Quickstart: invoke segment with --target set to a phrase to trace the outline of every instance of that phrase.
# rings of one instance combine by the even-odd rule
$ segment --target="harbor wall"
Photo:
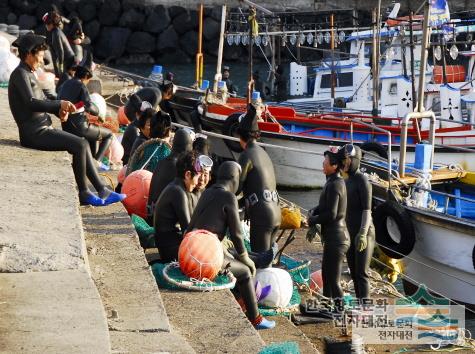
[[[42,16],[51,9],[51,5],[55,4],[64,16],[70,18],[77,15],[82,21],[84,32],[92,41],[96,60],[115,62],[119,64],[142,63],[193,63],[197,49],[198,27],[197,0],[86,0],[0,0],[0,23],[19,26],[20,30],[34,30],[38,33],[45,34],[45,28],[41,20]],[[227,4],[231,10],[237,11],[240,2],[236,0],[204,0],[205,10],[203,42],[203,53],[209,60],[217,56],[221,13],[220,5]],[[255,1],[263,6],[276,11],[291,10],[307,11],[336,9],[334,1],[324,0],[269,1]],[[368,19],[365,13],[378,4],[376,0],[339,0],[338,9],[357,9],[360,13],[360,22]],[[248,51],[243,45],[225,45],[224,56],[225,61],[244,60]],[[468,0],[450,1],[451,11],[457,11],[469,9],[475,10],[475,6]],[[406,14],[409,9],[414,10],[415,2],[403,0],[400,14]],[[382,3],[384,9],[392,3],[387,0]]]

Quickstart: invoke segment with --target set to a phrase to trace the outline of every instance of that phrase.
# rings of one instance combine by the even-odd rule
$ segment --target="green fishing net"
[[[155,241],[154,237],[155,229],[151,226],[142,218],[136,214],[132,214],[131,220],[139,237],[140,243],[143,248],[155,248]]]
[[[230,278],[225,275],[218,275],[213,281],[199,282],[194,281],[188,277],[183,274],[178,267],[169,267],[167,272],[168,276],[176,281],[185,285],[191,285],[194,287],[202,288],[203,291],[212,290],[219,287],[228,286],[231,284]],[[152,265],[152,272],[155,277],[157,284],[160,288],[169,289],[173,290],[182,289],[181,287],[171,283],[165,278],[164,273],[164,269],[168,264],[157,263]]]
[[[150,139],[139,146],[130,159],[127,167],[126,176],[133,172],[137,170],[144,169],[153,172],[157,166],[158,162],[164,159],[169,156],[171,152],[171,148],[169,144],[160,139]]]
[[[0,88],[8,88],[8,83],[9,85],[8,81],[4,81],[6,82],[0,82]]]
[[[261,350],[260,350],[258,354],[300,354],[300,350],[298,344],[298,343],[291,341],[285,341],[287,342],[273,343],[271,344],[266,346]]]

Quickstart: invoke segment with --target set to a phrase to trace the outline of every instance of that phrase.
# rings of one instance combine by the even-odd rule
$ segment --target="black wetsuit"
[[[10,108],[19,129],[20,141],[22,146],[35,149],[49,151],[67,151],[73,155],[73,168],[76,181],[80,192],[88,191],[87,177],[98,191],[104,190],[105,186],[97,173],[95,164],[91,154],[87,140],[66,132],[52,128],[51,117],[46,113],[55,114],[60,114],[61,100],[47,100],[34,74],[26,63],[22,62],[12,73],[9,81],[8,94]]]
[[[345,220],[347,207],[347,199],[345,182],[338,172],[327,177],[326,183],[321,193],[318,206],[314,209],[313,214],[309,219],[309,225],[321,224],[321,235],[324,246],[322,265],[323,295],[329,297],[340,300],[343,296],[343,292],[340,286],[340,279],[343,261],[349,247],[350,240]]]
[[[271,249],[281,222],[281,212],[278,200],[278,195],[276,191],[276,182],[273,165],[267,153],[253,141],[249,141],[245,150],[239,157],[239,163],[242,167],[241,182],[240,190],[242,190],[244,195],[247,211],[250,221],[250,234],[251,248],[253,252],[263,252]]]
[[[138,137],[135,140],[130,151],[130,157],[132,157],[134,153],[140,145],[141,145],[149,139],[141,132],[140,132]]]
[[[349,171],[349,177],[346,181],[347,196],[348,204],[346,217],[346,221],[351,241],[351,245],[347,253],[347,259],[354,285],[356,296],[358,299],[368,298],[370,294],[369,268],[375,245],[375,230],[372,222],[370,218],[372,191],[371,185],[366,177],[359,169],[359,159],[353,159]],[[361,253],[357,248],[357,238],[360,232],[366,233],[367,239],[367,246]],[[369,219],[367,222],[363,216],[365,210]],[[366,227],[362,225],[365,221],[369,224]]]
[[[52,56],[54,69],[56,77],[60,77],[65,70],[69,63],[73,62],[75,59],[75,55],[66,36],[63,31],[59,28],[55,28],[50,31],[48,37],[47,35],[48,44],[50,48]]]
[[[82,44],[76,44],[73,42],[79,39],[82,41],[83,31],[81,23],[77,19],[76,21],[72,21],[69,27],[67,37],[68,39],[75,56],[75,62],[78,63],[83,59],[83,55],[84,53]]]
[[[154,223],[156,244],[159,251],[160,257],[163,262],[169,262],[178,259],[178,250],[182,239],[183,233],[187,228],[193,211],[191,205],[188,194],[189,194],[185,189],[183,178],[175,177],[175,179],[164,189],[157,202],[154,213]]]
[[[222,240],[225,236],[226,230],[229,230],[230,237],[233,242],[237,254],[243,254],[246,250],[244,244],[241,228],[237,199],[234,193],[237,191],[239,183],[239,167],[234,163],[230,162],[226,162],[222,164],[218,173],[218,182],[203,192],[195,209],[187,230],[200,229],[204,229],[214,233]],[[250,268],[241,262],[225,253],[225,260],[222,268],[230,267],[230,270],[237,280],[237,285],[246,307],[248,317],[251,321],[255,319],[259,316],[256,297],[251,274]]]
[[[148,201],[148,207],[149,215],[153,215],[154,206],[165,187],[176,177],[176,162],[179,154],[183,152],[187,152],[192,150],[192,141],[189,133],[182,129],[176,131],[173,141],[171,154],[168,157],[160,161],[153,172],[153,174],[150,185],[150,189]]]
[[[146,87],[137,91],[134,95],[138,96],[141,99],[138,101],[145,101],[149,102],[154,110],[156,110],[160,103],[162,98],[161,92],[159,88],[151,87]],[[130,100],[125,104],[124,111],[126,115],[131,122],[136,119],[136,112],[140,113],[140,102],[134,101],[136,100]]]
[[[63,84],[67,81],[73,78],[72,77],[66,70],[65,72],[63,72],[59,78],[59,79],[56,85],[56,92],[58,93],[60,90]]]
[[[226,84],[227,89],[228,93],[233,95],[237,95],[238,89],[234,84],[232,80],[228,78],[226,79],[221,80],[224,81]]]
[[[131,150],[133,146],[135,141],[140,134],[140,129],[138,126],[138,120],[136,119],[130,123],[127,127],[123,135],[123,137],[121,143],[124,149],[124,154],[122,158],[122,161],[124,165],[126,165],[131,155]]]
[[[76,114],[70,114],[69,118],[66,122],[62,123],[63,130],[76,135],[87,139],[92,147],[91,150],[93,153],[95,159],[100,161],[112,142],[113,136],[112,132],[109,129],[89,124],[85,113],[78,113]],[[99,112],[96,106],[92,104],[87,88],[78,78],[74,78],[65,82],[60,89],[58,96],[61,99],[71,101],[74,105],[82,101],[84,104],[85,111],[95,116],[97,116]],[[96,144],[99,140],[100,143],[96,153]]]

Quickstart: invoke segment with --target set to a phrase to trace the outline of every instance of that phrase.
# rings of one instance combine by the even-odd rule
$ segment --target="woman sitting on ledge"
[[[8,95],[10,108],[19,130],[20,144],[25,147],[45,151],[67,151],[73,155],[73,169],[79,192],[79,197],[81,204],[99,206],[111,204],[123,200],[125,195],[116,193],[107,188],[104,182],[97,173],[94,161],[87,140],[66,132],[52,128],[51,116],[47,113],[58,115],[62,123],[68,120],[68,114],[76,111],[75,107],[70,101],[57,100],[52,95],[47,99],[42,91],[34,73],[37,68],[42,64],[46,46],[45,37],[29,33],[18,38],[12,45],[18,47],[21,62],[11,75],[8,88]],[[98,192],[99,197],[90,191],[87,184],[87,177]]]

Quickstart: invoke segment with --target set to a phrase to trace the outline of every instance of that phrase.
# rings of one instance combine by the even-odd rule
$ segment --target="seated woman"
[[[87,139],[91,145],[95,147],[96,143],[99,142],[99,147],[96,153],[95,149],[91,149],[98,165],[102,167],[102,158],[112,142],[113,137],[112,133],[109,129],[89,124],[85,112],[89,113],[93,115],[97,116],[99,112],[97,107],[91,101],[86,85],[93,76],[90,67],[92,63],[92,55],[87,55],[86,60],[76,67],[75,76],[63,84],[58,94],[58,98],[70,101],[76,105],[84,105],[84,112],[72,114],[68,120],[62,124],[63,130],[70,133]]]
[[[129,97],[129,98],[124,107],[124,112],[129,121],[131,122],[127,127],[125,131],[121,142],[124,149],[124,154],[122,160],[123,164],[126,165],[131,155],[130,151],[136,139],[140,134],[140,130],[137,125],[137,120],[140,116],[143,110],[150,108],[157,110],[161,101],[162,97],[160,89],[152,87],[147,87],[141,89]],[[144,107],[141,103],[145,101],[149,104]]]
[[[46,151],[67,151],[74,156],[72,165],[79,192],[80,203],[100,206],[124,200],[125,196],[111,191],[97,173],[88,143],[84,138],[53,128],[49,113],[58,115],[62,123],[68,120],[68,114],[76,111],[75,107],[70,101],[62,100],[48,100],[42,91],[35,75],[35,70],[42,64],[45,49],[47,48],[44,37],[29,33],[18,38],[12,45],[18,47],[21,62],[11,75],[8,88],[8,95],[10,108],[19,130],[21,146]],[[99,197],[93,194],[88,187],[87,178],[93,185],[98,192]]]
[[[228,252],[225,251],[225,260],[223,264],[223,269],[230,267],[230,270],[237,279],[237,283],[238,289],[245,305],[247,317],[254,326],[258,329],[267,329],[275,327],[275,322],[263,318],[259,313],[257,305],[257,301],[252,278],[255,274],[256,270],[255,264],[250,258],[244,244],[241,228],[237,199],[235,195],[238,189],[241,170],[240,165],[235,162],[228,161],[223,163],[219,169],[217,182],[203,193],[196,207],[188,226],[188,231],[195,229],[204,229],[217,234],[222,241],[228,229],[236,252],[236,257],[231,256]]]
[[[176,165],[176,176],[174,180],[166,186],[158,199],[154,212],[153,222],[155,230],[155,238],[160,257],[163,262],[169,262],[178,259],[178,250],[182,239],[183,233],[187,228],[192,212],[193,212],[189,196],[197,184],[203,168],[200,163],[198,158],[193,152],[188,152],[179,156]]]
[[[139,128],[140,133],[136,138],[134,142],[130,151],[130,156],[132,156],[137,148],[143,143],[149,139],[150,139],[152,119],[155,118],[155,111],[151,108],[147,108],[143,111],[142,111],[140,116],[137,120],[136,126]],[[142,105],[146,104],[151,107],[149,103],[144,101]]]

